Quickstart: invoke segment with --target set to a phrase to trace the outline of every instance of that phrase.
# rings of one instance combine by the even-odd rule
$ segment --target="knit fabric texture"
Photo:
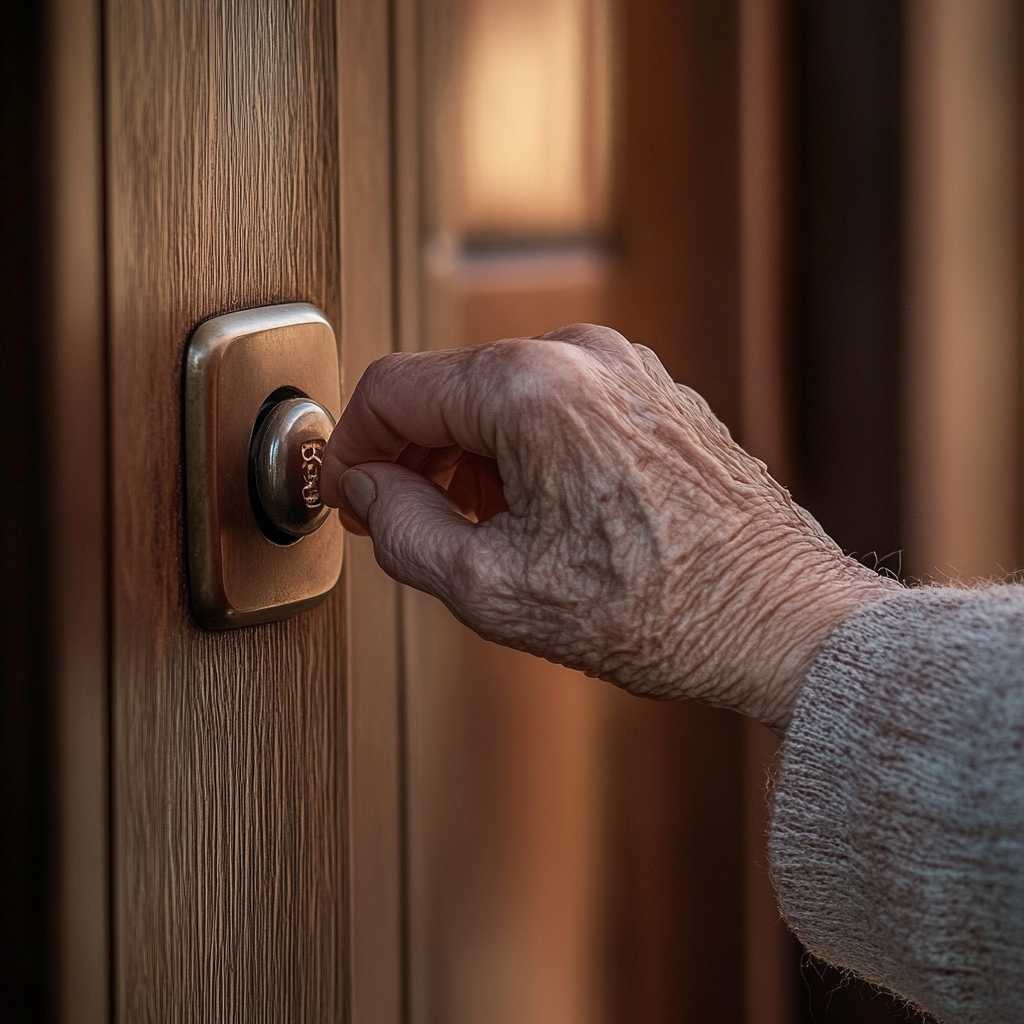
[[[865,607],[841,625],[820,650],[797,699],[776,782],[769,843],[771,868],[782,911],[803,943],[817,955],[902,996],[947,1024],[1024,1022],[1024,586],[999,586],[974,591],[945,588],[910,589]]]

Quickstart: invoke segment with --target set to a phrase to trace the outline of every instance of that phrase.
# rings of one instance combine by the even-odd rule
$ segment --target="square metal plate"
[[[187,355],[184,381],[187,526],[190,592],[196,617],[206,628],[221,629],[259,623],[294,615],[322,601],[338,581],[343,561],[344,529],[335,513],[316,532],[287,544],[277,544],[264,535],[251,504],[248,456],[254,425],[263,405],[273,393],[288,388],[323,405],[337,421],[341,413],[339,361],[334,331],[322,313],[311,304],[295,303],[240,311],[205,321],[194,332]]]

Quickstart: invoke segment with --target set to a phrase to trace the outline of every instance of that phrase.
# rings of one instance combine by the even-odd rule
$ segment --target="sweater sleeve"
[[[948,1024],[1024,1022],[1024,586],[1001,586],[977,591],[931,588],[904,591],[864,608],[841,625],[819,652],[800,692],[786,737],[775,791],[769,842],[771,867],[781,909],[799,938],[816,954],[902,996]]]

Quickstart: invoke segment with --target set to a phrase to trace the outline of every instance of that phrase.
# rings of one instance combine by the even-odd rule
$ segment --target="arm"
[[[986,1023],[1024,1020],[1024,587],[1006,586],[979,591],[927,588],[898,594],[855,613],[827,640],[811,668],[795,706],[776,789],[769,843],[774,881],[787,921],[813,951],[909,998],[943,1020]]]

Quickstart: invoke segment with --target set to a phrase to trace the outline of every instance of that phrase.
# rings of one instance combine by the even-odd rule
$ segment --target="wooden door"
[[[332,1],[218,3],[205,0],[111,0],[105,13],[111,531],[112,1007],[124,1021],[340,1021],[353,1006],[360,1019],[395,1020],[398,1003],[398,828],[393,593],[359,550],[349,552],[345,584],[311,612],[264,626],[225,632],[204,632],[189,611],[182,524],[181,380],[184,345],[197,323],[220,312],[286,301],[310,301],[323,310],[343,341],[343,374],[353,382],[368,359],[390,348],[390,281],[388,251],[386,10],[380,5]]]
[[[3,918],[4,951],[25,948],[11,959],[11,1018],[97,1021],[398,1021],[401,1008],[399,798],[396,594],[364,543],[349,544],[342,580],[323,605],[288,620],[220,633],[203,630],[190,610],[183,541],[182,378],[184,351],[196,324],[219,313],[272,303],[308,301],[323,309],[339,337],[346,390],[371,359],[391,349],[388,6],[371,0],[141,0],[12,4],[3,51],[23,77],[26,118],[3,122],[5,143],[23,155],[18,196],[25,210],[3,251],[25,271],[22,298],[4,291],[4,306],[20,355],[12,378],[11,431],[3,453],[19,502],[5,503],[4,565],[16,571],[5,593],[5,682],[11,672],[3,734],[15,785],[35,785],[34,808],[5,787],[4,815],[19,834],[4,877],[26,897]],[[23,415],[33,404],[51,417],[36,419],[37,442],[55,453],[39,503],[14,473],[32,436]]]
[[[257,629],[208,634],[190,615],[182,538],[181,374],[183,344],[198,322],[222,311],[296,299],[312,301],[336,324],[340,310],[333,11],[314,2],[291,9],[171,2],[115,3],[107,8],[107,165],[112,524],[112,713],[111,720],[115,1010],[123,1020],[298,1018],[331,1019],[342,1005],[344,722],[344,605],[338,593],[310,614]]]

